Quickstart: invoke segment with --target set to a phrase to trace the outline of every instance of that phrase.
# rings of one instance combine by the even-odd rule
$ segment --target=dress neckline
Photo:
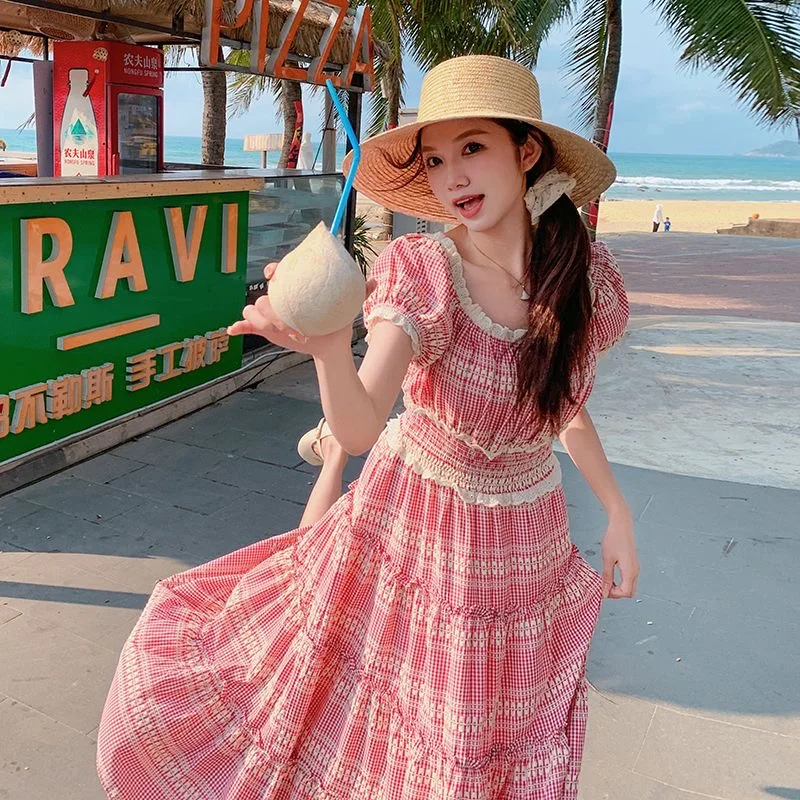
[[[461,307],[469,318],[483,330],[493,337],[503,341],[510,342],[518,341],[526,334],[527,328],[513,329],[492,320],[480,305],[473,300],[469,293],[464,273],[462,259],[454,241],[442,232],[434,232],[427,235],[441,246],[448,258],[452,282]]]

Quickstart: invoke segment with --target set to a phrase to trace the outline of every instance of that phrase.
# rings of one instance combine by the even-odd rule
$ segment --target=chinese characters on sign
[[[59,420],[93,406],[112,401],[114,364],[106,363],[100,366],[82,370],[80,374],[64,375],[54,379],[0,394],[0,438],[45,424],[50,420]],[[149,386],[152,378],[160,382],[218,363],[230,345],[226,328],[216,330],[128,357],[125,380],[129,391],[138,391]],[[159,372],[159,358],[162,366]]]
[[[82,370],[79,375],[68,375],[11,391],[6,395],[0,395],[0,439],[10,433],[19,434],[26,430],[45,423],[50,419],[58,420],[87,408],[112,400],[113,364],[107,363],[100,366]],[[14,402],[13,416],[10,401]]]
[[[228,350],[229,338],[225,328],[192,338],[168,344],[127,358],[126,377],[128,391],[138,391],[149,386],[152,379],[161,382],[178,376],[219,362],[223,353]],[[180,350],[179,365],[175,364],[176,355]],[[161,358],[161,369],[159,373],[158,361]]]
[[[160,65],[160,62],[158,58],[154,56],[142,56],[141,54],[125,53],[123,56],[123,66],[151,69],[158,69]]]
[[[161,77],[162,64],[160,59],[156,56],[143,55],[140,53],[127,52],[123,54],[122,66],[123,64],[123,73],[128,76],[147,77],[157,79]]]
[[[70,158],[94,160],[96,150],[90,149],[65,148],[63,153],[66,158]]]
[[[216,382],[241,366],[241,338],[228,336],[226,326],[240,315],[246,292],[245,273],[249,191],[264,184],[257,179],[235,180],[232,191],[198,184],[187,194],[174,193],[144,197],[38,203],[0,204],[0,273],[10,277],[0,283],[0,412],[0,471],[14,460],[154,406],[182,394]],[[121,70],[125,51],[120,50],[115,65]],[[78,157],[86,145],[73,146]]]

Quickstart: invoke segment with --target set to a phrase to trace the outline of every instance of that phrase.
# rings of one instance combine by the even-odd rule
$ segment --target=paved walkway
[[[800,406],[800,241],[671,233],[607,236],[607,240],[623,266],[631,305],[630,334],[608,355],[589,405],[611,460],[616,463],[659,469],[680,474],[800,490],[800,426],[796,409]]]
[[[769,455],[740,453],[745,465],[734,468],[729,450],[690,437],[683,423],[714,390],[700,380],[704,371],[687,367],[695,356],[670,354],[671,375],[686,377],[683,391],[657,419],[646,402],[631,402],[639,392],[652,391],[654,376],[632,357],[655,347],[685,347],[684,330],[666,319],[656,333],[638,323],[665,308],[640,308],[636,300],[632,330],[616,353],[603,362],[592,406],[618,478],[635,514],[643,570],[638,600],[605,603],[589,661],[591,715],[580,800],[663,800],[800,798],[800,692],[797,687],[800,640],[798,573],[800,562],[800,491],[777,487],[778,479],[764,480]],[[157,579],[297,524],[315,472],[295,455],[296,438],[320,416],[311,365],[303,365],[65,472],[0,499],[0,800],[101,800],[93,765],[97,722],[120,648]],[[574,539],[596,567],[604,519],[595,500],[566,457],[562,457]],[[652,269],[636,273],[631,264],[665,246],[666,237],[607,237],[623,261],[631,293],[654,294],[664,259],[651,259]],[[734,413],[739,428],[759,404],[748,406],[752,381],[730,381],[720,400],[723,411],[705,418],[709,437]],[[720,275],[731,266],[719,259],[722,237],[673,236],[668,243],[675,253],[691,238],[693,258]],[[798,346],[779,336],[761,343],[767,354],[760,381],[767,387],[789,380],[780,370],[797,356],[774,357],[773,350]],[[783,257],[784,244],[736,239],[736,249],[756,248],[765,265]],[[774,309],[799,302],[797,282],[792,291],[758,303]],[[786,414],[772,440],[797,436],[797,417]],[[799,469],[800,449],[783,455],[779,473]],[[703,460],[686,459],[674,475],[676,452],[706,450]],[[671,310],[680,320],[697,314],[679,305]],[[362,459],[351,462],[346,479],[356,476]],[[736,481],[721,480],[731,470]]]
[[[800,323],[800,240],[699,234],[672,233],[666,234],[609,234],[603,237],[615,253],[624,271],[634,314],[676,313],[705,315],[714,314]]]

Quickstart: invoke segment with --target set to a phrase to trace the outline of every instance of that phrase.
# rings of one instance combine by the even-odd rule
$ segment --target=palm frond
[[[163,49],[165,66],[178,66],[186,64],[197,64],[198,47],[194,45],[165,45]]]
[[[36,112],[34,111],[25,121],[18,125],[16,131],[22,131],[27,129],[33,127],[36,121]]]
[[[370,255],[374,259],[377,253],[368,236],[367,222],[365,216],[361,215],[357,215],[354,220],[353,237],[353,250],[352,254],[362,273],[366,277],[371,261]]]
[[[738,99],[757,120],[770,124],[789,125],[800,112],[800,4],[795,0],[663,0],[650,0],[681,49],[679,63],[693,70],[702,67],[708,67],[721,75],[725,83],[734,90]]]
[[[231,117],[243,115],[269,88],[278,99],[280,95],[280,81],[260,75],[241,72],[233,72],[229,82],[229,90],[228,113]],[[247,49],[233,49],[226,55],[226,62],[232,65],[248,67],[250,55]]]
[[[570,15],[575,0],[479,0],[475,3],[457,3],[453,0],[410,0],[414,15],[409,34],[410,49],[421,66],[427,69],[445,58],[472,53],[492,54],[511,58],[531,68],[537,61],[541,44],[553,27]]]
[[[564,48],[564,70],[567,76],[567,92],[573,100],[573,111],[571,117],[578,129],[591,131],[595,122],[608,49],[608,29],[605,3],[594,0],[585,0],[579,11],[571,34]]]
[[[370,97],[368,136],[373,135],[387,129],[392,119],[396,119],[403,102],[402,90],[405,84],[402,63],[399,58],[390,62],[376,60],[375,70],[376,78],[376,88]],[[396,108],[390,107],[393,102]]]

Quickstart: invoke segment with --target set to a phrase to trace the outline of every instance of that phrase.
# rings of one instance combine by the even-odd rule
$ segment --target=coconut
[[[305,336],[319,336],[328,334],[350,325],[361,309],[365,299],[366,285],[362,273],[339,239],[331,234],[323,221],[300,244],[280,261],[268,285],[270,303],[277,316],[288,326]]]

